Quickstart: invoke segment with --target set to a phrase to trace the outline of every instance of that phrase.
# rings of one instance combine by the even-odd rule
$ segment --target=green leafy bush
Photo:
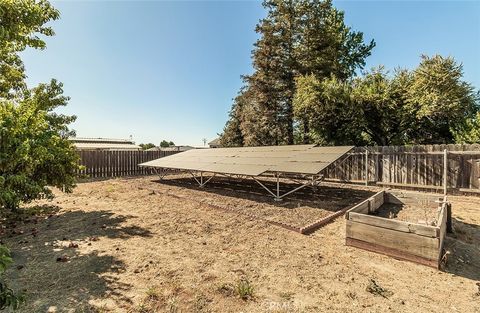
[[[76,117],[58,114],[53,111],[58,107],[66,104],[68,98],[62,95],[62,84],[52,80],[51,84],[41,84],[32,90],[27,90],[19,100],[0,99],[0,208],[12,210],[17,209],[21,202],[27,202],[42,197],[51,197],[52,193],[48,186],[53,186],[61,188],[68,192],[75,186],[76,173],[79,167],[78,162],[79,157],[68,137],[74,135],[67,127]]]
[[[464,123],[457,124],[453,131],[455,138],[455,143],[468,143],[466,144],[480,143],[480,112],[477,112],[476,116],[471,118],[467,118]],[[480,93],[479,96],[480,99]]]
[[[7,247],[0,245],[0,310],[5,310],[3,309],[10,308],[16,311],[24,301],[24,294],[16,295],[12,289],[8,287],[4,280],[3,276],[5,271],[13,262],[12,258],[11,258],[9,249]]]

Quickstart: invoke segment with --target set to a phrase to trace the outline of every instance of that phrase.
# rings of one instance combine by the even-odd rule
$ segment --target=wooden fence
[[[449,191],[457,190],[463,192],[475,192],[480,194],[480,145],[441,145],[407,146],[361,147],[357,147],[347,157],[336,162],[325,171],[326,180],[360,183],[368,183],[401,188],[425,189],[435,191],[444,191],[445,185]],[[146,175],[155,174],[152,169],[138,167],[139,163],[148,161],[173,154],[178,152],[152,151],[79,151],[81,158],[81,164],[86,167],[80,174],[90,178],[102,178],[126,176]],[[447,176],[443,175],[446,169]]]
[[[138,164],[177,153],[176,151],[79,151],[80,157],[80,164],[86,167],[79,174],[87,178],[103,178],[127,176],[148,175],[155,173],[153,169],[139,167]]]
[[[480,192],[480,144],[472,145],[438,145],[358,147],[346,158],[338,161],[328,168],[326,172],[326,178],[335,181],[353,182],[357,183],[366,181],[380,185],[404,188],[427,189],[431,190],[442,191],[445,187],[449,190],[457,190],[463,192]]]

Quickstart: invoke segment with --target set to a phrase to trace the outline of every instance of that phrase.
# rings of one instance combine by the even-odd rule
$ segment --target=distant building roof
[[[222,147],[221,142],[220,144],[220,139],[218,136],[217,138],[209,142],[208,144],[210,147],[211,148],[217,148]]]
[[[146,150],[147,151],[185,151],[197,148],[190,146],[176,146],[164,147],[160,147],[156,146]]]
[[[69,138],[69,140],[75,143],[85,143],[89,142],[102,143],[117,143],[124,144],[128,143],[130,144],[134,144],[134,141],[127,139],[121,139],[103,138],[99,138],[81,137],[73,137]]]
[[[73,142],[77,150],[139,150],[142,148],[133,142],[135,141],[124,139],[98,138],[90,138],[74,137],[68,139]]]
[[[164,148],[160,147],[160,150],[163,151],[185,151],[193,149],[195,149],[194,147],[190,146],[172,146],[170,147],[166,147]]]

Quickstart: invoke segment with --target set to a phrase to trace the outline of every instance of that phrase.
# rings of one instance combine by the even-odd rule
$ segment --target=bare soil
[[[273,201],[273,197],[256,182],[250,179],[235,179],[215,176],[204,188],[199,188],[197,183],[188,175],[170,175],[168,178],[157,182],[170,187],[159,189],[157,184],[142,184],[137,187],[153,192],[169,194],[179,198],[199,201],[205,204],[223,208],[260,219],[277,222],[300,228],[311,224],[338,211],[352,206],[374,194],[371,190],[353,189],[340,188],[326,185],[319,186],[308,186],[284,198],[279,202]],[[280,184],[280,195],[299,187],[298,183],[283,179]],[[261,182],[272,191],[276,191],[276,181],[265,177]]]
[[[307,236],[270,224],[265,219],[279,220],[298,225],[303,225],[366,198],[379,189],[329,184],[323,184],[315,191],[308,188],[278,204],[261,188],[254,184],[241,184],[237,181],[219,181],[202,189],[195,186],[183,176],[160,183],[155,176],[132,179],[114,179],[80,184],[71,195],[58,192],[55,201],[40,201],[28,210],[36,214],[21,222],[3,224],[1,240],[12,249],[15,263],[6,273],[13,289],[26,289],[27,302],[20,312],[359,312],[480,312],[480,295],[477,283],[480,279],[480,198],[450,197],[453,207],[454,235],[447,238],[446,268],[442,271],[345,246],[345,220],[340,218]],[[211,204],[228,207],[249,215],[215,209]]]
[[[435,226],[438,224],[438,216],[439,212],[437,207],[432,207],[432,205],[427,205],[420,203],[416,205],[395,204],[391,203],[385,203],[372,214],[378,216],[386,218],[393,219],[414,223],[426,225]]]

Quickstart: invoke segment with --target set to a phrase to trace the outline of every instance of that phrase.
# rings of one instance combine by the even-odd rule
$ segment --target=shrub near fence
[[[139,167],[138,164],[163,157],[177,153],[179,152],[174,151],[93,151],[84,150],[86,151],[79,151],[80,159],[80,164],[86,167],[79,174],[88,178],[103,178],[127,176],[150,175],[156,172],[152,169]]]
[[[367,176],[369,182],[387,186],[406,187],[435,190],[439,191],[444,188],[445,150],[447,150],[447,160],[446,164],[447,174],[446,181],[448,189],[454,189],[467,192],[480,192],[480,144],[464,145],[458,145],[453,144],[449,145],[388,146],[366,147],[357,147],[346,159],[338,161],[326,170],[326,179],[349,182],[365,182]]]

